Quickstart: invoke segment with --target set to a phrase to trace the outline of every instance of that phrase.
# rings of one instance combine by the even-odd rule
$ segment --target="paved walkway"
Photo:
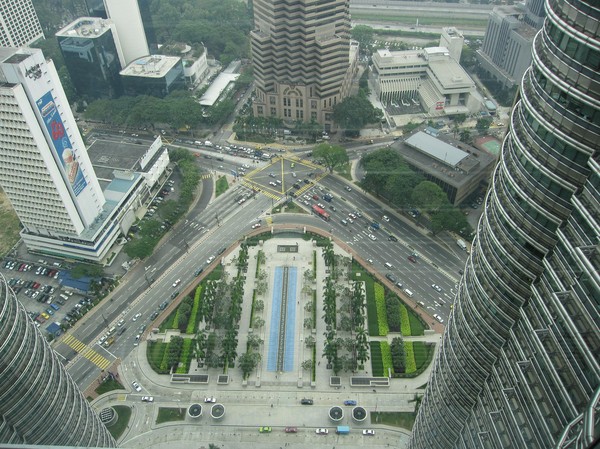
[[[129,393],[117,392],[107,393],[93,402],[96,408],[133,401],[133,413],[129,428],[120,441],[122,447],[143,448],[184,447],[198,447],[199,441],[227,443],[226,448],[281,447],[287,442],[298,448],[332,441],[345,447],[403,447],[410,432],[390,427],[387,432],[379,432],[375,439],[364,439],[359,431],[372,425],[356,423],[348,415],[341,424],[357,428],[350,437],[340,441],[338,436],[320,437],[314,434],[313,428],[333,426],[326,413],[329,406],[341,405],[344,399],[354,399],[369,411],[413,411],[415,394],[422,394],[432,366],[414,379],[392,379],[389,387],[367,388],[351,387],[349,373],[340,373],[341,383],[338,387],[330,385],[331,370],[325,368],[325,359],[321,357],[324,341],[324,324],[320,318],[322,314],[322,290],[327,274],[320,248],[298,238],[267,240],[263,246],[250,248],[246,286],[256,285],[256,252],[261,249],[270,255],[260,269],[267,274],[267,292],[259,296],[265,303],[264,312],[256,314],[265,320],[264,328],[252,331],[263,338],[261,366],[243,383],[239,369],[230,369],[230,384],[222,385],[215,380],[223,369],[196,368],[193,360],[190,373],[206,373],[211,377],[207,385],[191,384],[171,384],[169,375],[158,375],[151,368],[146,358],[147,342],[143,341],[118,367],[118,377]],[[275,266],[298,266],[297,310],[295,332],[294,370],[289,372],[272,372],[266,370],[272,280]],[[187,407],[194,402],[202,403],[204,410],[201,420],[192,426],[175,423],[155,424],[159,407]],[[238,356],[246,351],[245,343],[249,330],[252,288],[247,288],[240,322]],[[316,379],[312,383],[310,372],[300,368],[302,361],[311,358],[311,350],[302,342],[310,334],[317,340],[317,360]],[[205,396],[215,396],[226,408],[226,418],[219,422],[211,418],[208,407],[204,407]],[[303,326],[304,319],[312,314],[305,309],[305,305],[312,300],[312,289],[317,291],[317,324],[315,333]],[[269,425],[274,427],[273,444],[257,431],[257,426]],[[423,341],[439,343],[440,333],[432,333],[421,337],[407,337],[406,340]],[[232,276],[236,270],[232,258],[237,254],[236,250],[225,256],[225,268]],[[316,280],[304,275],[305,270],[312,268],[314,250],[317,254]],[[304,428],[299,434],[290,436],[283,433],[280,428],[291,425]],[[298,252],[278,252],[276,245],[298,245]],[[139,403],[140,395],[154,395],[155,404]],[[298,404],[303,397],[313,398],[315,406],[308,408]],[[133,380],[139,382],[143,389],[141,393],[130,391]],[[366,370],[355,375],[371,376],[369,361],[365,365]],[[373,340],[392,340],[393,334],[386,337],[369,337]],[[149,339],[157,339],[160,335],[150,334]],[[351,409],[345,408],[347,415]]]

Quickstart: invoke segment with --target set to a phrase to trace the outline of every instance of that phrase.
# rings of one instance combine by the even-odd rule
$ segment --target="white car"
[[[125,324],[125,320],[123,319],[122,319],[118,321],[117,325],[120,327],[124,325]]]
[[[384,215],[382,218],[384,221],[389,222],[390,220],[388,216]]]
[[[132,383],[133,388],[138,392],[141,392],[142,390],[142,388],[138,382],[134,381]]]
[[[376,236],[372,234],[369,234],[369,238],[374,241],[377,240]]]
[[[141,313],[137,313],[132,319],[132,321],[135,321],[133,322],[138,321],[136,320],[142,316],[142,314]]]
[[[260,223],[257,223],[253,224],[251,228],[254,229],[256,229],[260,227],[261,225]]]
[[[442,288],[436,284],[432,284],[431,287],[435,290],[439,292],[443,291],[442,290]]]
[[[208,258],[206,263],[208,264],[213,263],[211,262],[215,260],[215,256],[211,256]]]
[[[206,397],[204,400],[205,403],[216,403],[216,398],[214,397]]]
[[[370,429],[364,429],[362,433],[366,436],[373,436],[375,435],[375,431]]]
[[[443,323],[444,321],[439,315],[435,314],[433,316],[438,322]]]
[[[315,430],[315,433],[321,435],[327,435],[328,433],[328,429],[324,428],[319,428]]]
[[[152,403],[154,400],[154,398],[149,396],[143,396],[141,399],[142,402],[147,402]]]
[[[180,284],[181,280],[182,279],[177,279],[172,285],[173,288],[177,287]]]

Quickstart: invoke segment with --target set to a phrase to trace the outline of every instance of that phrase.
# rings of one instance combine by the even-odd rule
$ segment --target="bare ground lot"
[[[0,257],[4,257],[12,247],[16,244],[19,239],[20,223],[4,191],[0,187]]]

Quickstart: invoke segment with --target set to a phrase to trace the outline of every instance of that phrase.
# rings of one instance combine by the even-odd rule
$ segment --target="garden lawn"
[[[371,357],[371,361],[372,375],[375,377],[383,377],[383,362],[380,343],[381,342],[375,341],[370,342]]]
[[[117,421],[111,426],[107,428],[109,432],[115,440],[118,440],[124,432],[128,426],[132,411],[130,407],[121,405],[114,405],[113,407],[117,413],[118,417]]]
[[[413,342],[413,348],[414,358],[417,370],[419,369],[429,360],[435,349],[435,344],[429,344],[425,342]]]
[[[168,343],[161,342],[157,341],[149,341],[147,345],[147,359],[150,365],[155,372],[159,374],[168,374],[169,371],[161,369],[161,365],[164,358],[168,351]]]
[[[183,341],[183,345],[179,361],[180,363],[175,373],[182,374],[187,374],[189,370],[190,365],[193,353],[193,346],[192,348],[193,339],[185,338]]]
[[[186,408],[176,408],[160,407],[158,411],[158,415],[156,420],[156,424],[160,424],[165,422],[176,421],[183,421],[185,418],[185,414]]]

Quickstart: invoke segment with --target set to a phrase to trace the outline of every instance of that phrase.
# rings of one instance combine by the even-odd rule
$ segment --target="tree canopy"
[[[313,151],[313,157],[318,160],[320,160],[325,167],[331,172],[337,167],[347,164],[349,160],[346,149],[340,146],[332,145],[325,143],[316,146]]]
[[[365,95],[360,95],[356,96],[351,96],[346,98],[335,106],[333,110],[333,117],[335,122],[347,131],[358,131],[363,128],[366,124],[373,123],[379,123],[383,116],[383,112],[379,109],[374,107]]]

